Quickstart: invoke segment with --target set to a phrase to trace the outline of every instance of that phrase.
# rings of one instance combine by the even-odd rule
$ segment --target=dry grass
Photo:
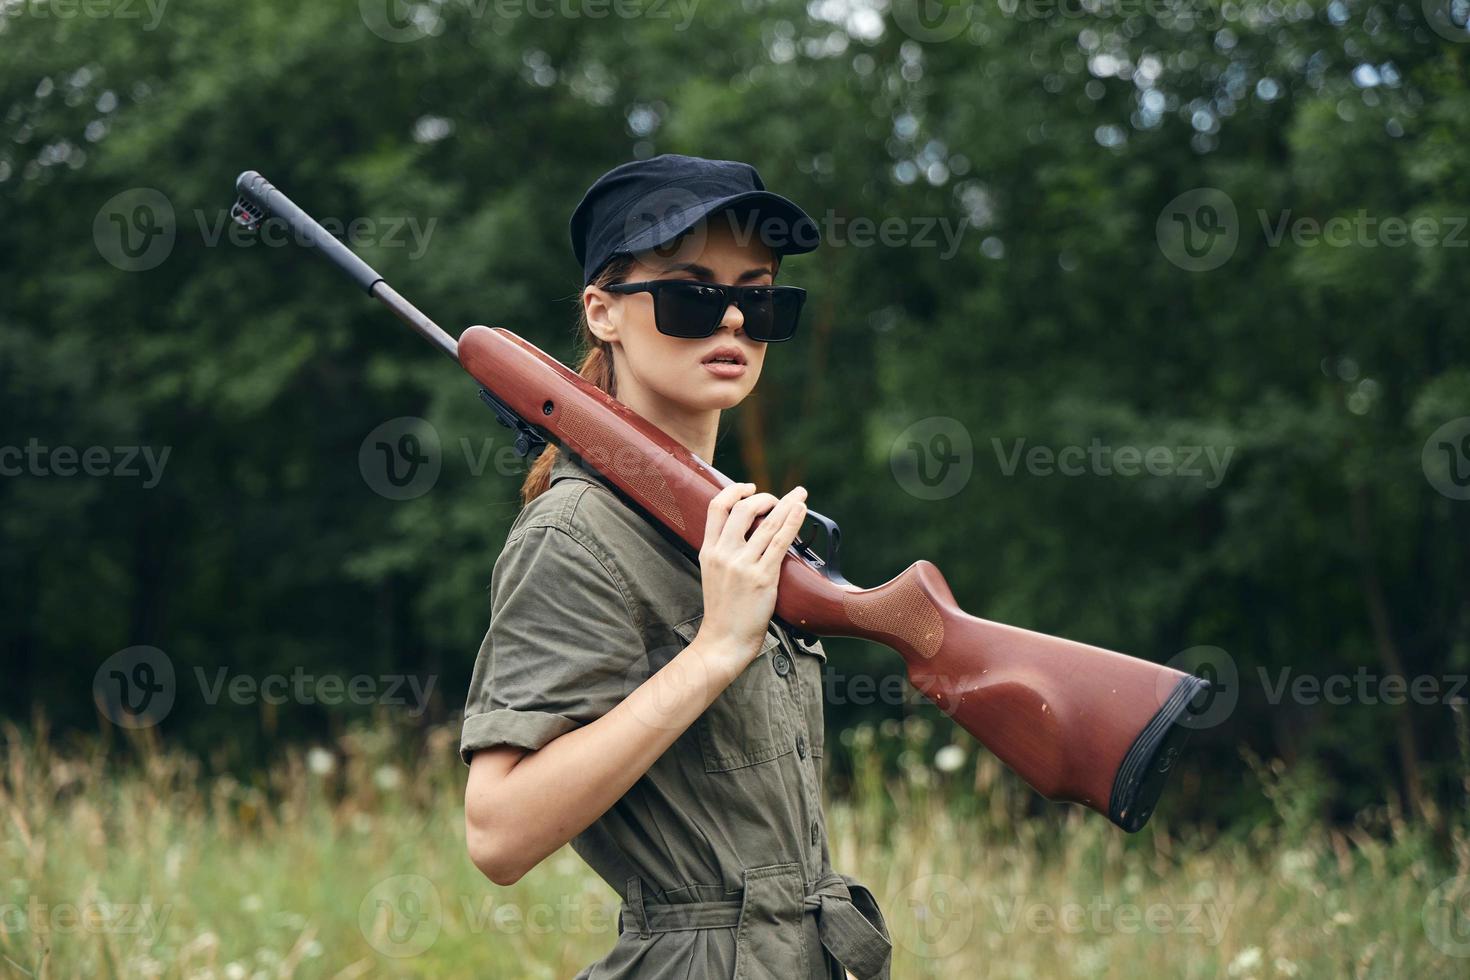
[[[355,730],[335,744],[307,752],[288,750],[255,782],[203,777],[197,761],[144,739],[132,747],[139,762],[115,772],[97,746],[61,753],[40,733],[8,731],[0,796],[5,838],[0,863],[0,976],[233,978],[401,976],[568,977],[611,947],[616,929],[616,896],[566,847],[510,889],[482,879],[464,856],[461,806],[463,777],[452,730],[395,734],[386,725]],[[983,753],[941,773],[913,750],[923,732],[862,729],[846,738],[857,762],[851,800],[828,805],[834,865],[873,887],[895,935],[895,978],[1238,977],[1461,977],[1470,972],[1470,846],[1460,833],[1447,861],[1410,827],[1380,815],[1345,830],[1319,827],[1293,808],[1293,789],[1269,765],[1256,767],[1279,818],[1239,838],[1206,839],[1156,823],[1140,834],[1126,837],[1095,815],[1060,808],[1049,819],[1020,819],[1028,794]]]

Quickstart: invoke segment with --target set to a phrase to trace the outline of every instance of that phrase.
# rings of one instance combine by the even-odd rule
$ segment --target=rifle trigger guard
[[[510,429],[515,433],[514,448],[519,457],[525,458],[529,455],[533,460],[539,457],[547,445],[547,441],[538,431],[502,402],[486,388],[480,387],[479,392],[480,398],[494,411],[500,424]]]
[[[804,556],[816,564],[819,570],[830,580],[838,584],[846,583],[839,569],[839,548],[841,533],[837,523],[824,515],[808,509],[806,516],[819,524],[826,532],[826,546],[824,554],[818,554],[810,542],[799,537],[795,541],[799,550],[808,553]]]

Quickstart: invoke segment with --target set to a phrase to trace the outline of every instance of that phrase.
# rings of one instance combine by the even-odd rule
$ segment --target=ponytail
[[[616,383],[611,345],[594,335],[587,320],[585,304],[581,304],[578,313],[578,350],[582,356],[575,371],[580,377],[612,397],[616,397]],[[522,485],[520,493],[523,508],[550,487],[550,471],[560,453],[559,446],[550,442],[531,467]],[[623,281],[633,264],[632,256],[621,255],[613,257],[590,284],[600,288]]]

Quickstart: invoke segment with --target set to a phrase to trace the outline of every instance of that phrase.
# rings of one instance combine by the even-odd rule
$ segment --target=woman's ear
[[[600,340],[607,343],[612,343],[618,340],[617,325],[614,321],[614,305],[609,294],[594,286],[589,286],[584,289],[582,300],[589,330]]]

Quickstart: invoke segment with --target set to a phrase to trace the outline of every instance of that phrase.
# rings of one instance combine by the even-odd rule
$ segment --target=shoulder
[[[635,520],[636,516],[608,489],[598,484],[572,479],[563,479],[556,482],[526,505],[513,523],[507,535],[506,549],[523,542],[527,537],[566,539],[610,566],[642,537]]]
[[[511,617],[547,636],[565,628],[569,622],[609,623],[636,620],[628,580],[605,543],[589,526],[582,502],[591,487],[564,482],[556,484],[527,504],[513,524],[495,564],[490,585],[493,627],[507,628],[506,610],[518,610]]]
[[[677,623],[702,605],[702,586],[697,563],[681,552],[651,522],[631,507],[596,473],[570,460],[557,460],[552,471],[554,483],[525,506],[512,525],[497,570],[512,578],[529,575],[543,581],[555,579],[574,589],[579,583],[594,588],[617,587],[641,621],[666,620]]]

